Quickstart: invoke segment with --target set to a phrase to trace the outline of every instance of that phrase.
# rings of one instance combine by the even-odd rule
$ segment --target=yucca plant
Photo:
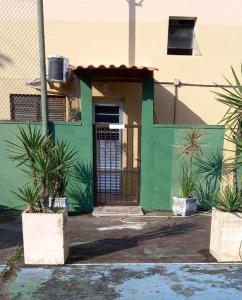
[[[223,87],[219,86],[219,88],[225,93],[221,93],[213,91],[213,92],[216,96],[216,100],[228,106],[228,109],[222,119],[221,122],[227,125],[229,130],[230,130],[236,133],[241,130],[241,124],[242,102],[242,86],[240,81],[233,67],[231,65],[231,69],[235,83],[230,82],[225,76],[224,78],[228,84],[229,87]],[[242,63],[241,65],[241,77],[242,75]]]
[[[76,153],[77,152],[72,149],[71,150],[69,146],[66,142],[58,140],[57,141],[55,145],[52,150],[51,157],[52,160],[55,165],[58,166],[54,171],[52,175],[51,187],[50,187],[52,191],[52,195],[51,208],[55,207],[54,206],[55,198],[58,197],[63,197],[68,183],[68,179],[72,174],[71,175],[71,170],[73,166],[74,161],[74,157]]]
[[[180,197],[183,198],[187,198],[191,197],[193,192],[195,191],[197,184],[197,177],[195,173],[187,164],[183,164],[179,173],[178,174],[178,180],[180,187]]]
[[[204,136],[204,132],[200,129],[198,129],[196,125],[194,127],[185,131],[183,138],[183,142],[177,144],[173,146],[179,149],[179,154],[178,159],[185,157],[187,158],[190,165],[191,166],[192,166],[194,158],[198,156],[202,156],[202,147],[206,146],[202,142],[202,140]]]
[[[202,184],[200,182],[193,193],[193,194],[198,200],[198,206],[199,210],[206,211],[210,211],[214,205],[215,199],[216,201],[216,196],[218,192],[218,187],[214,188],[215,187],[208,182],[206,182]]]
[[[227,166],[227,160],[223,160],[223,154],[218,151],[212,151],[207,153],[202,157],[198,157],[198,155],[194,161],[194,165],[196,166],[196,170],[198,174],[202,175],[203,181],[210,185],[211,185],[215,190],[219,182],[221,182],[223,173],[225,173],[225,166]]]
[[[226,212],[242,212],[242,201],[241,194],[234,189],[233,187],[227,186],[222,190],[222,191],[217,194],[216,200],[214,204],[215,208],[216,208],[221,211]]]
[[[228,107],[228,108],[220,123],[225,124],[227,132],[226,135],[226,139],[236,145],[236,150],[234,156],[231,160],[230,165],[230,171],[232,170],[234,174],[234,185],[237,191],[238,190],[237,173],[238,168],[242,166],[241,161],[241,147],[242,141],[241,143],[242,131],[242,121],[241,117],[242,111],[242,85],[233,67],[231,67],[232,75],[233,75],[234,83],[230,81],[225,77],[226,82],[228,83],[228,87],[222,87],[217,85],[223,92],[213,92],[216,96],[216,100],[222,103]],[[241,65],[241,77],[242,75],[242,63]]]
[[[18,192],[12,192],[16,197],[25,202],[27,202],[27,211],[31,213],[38,212],[42,211],[41,210],[41,208],[39,204],[40,198],[39,190],[37,187],[33,186],[29,186],[22,188],[18,188]]]
[[[19,193],[14,194],[29,204],[30,195],[35,195],[37,200],[39,211],[44,212],[49,211],[49,196],[52,196],[51,210],[54,207],[55,197],[62,195],[67,185],[67,178],[70,174],[69,171],[73,164],[75,152],[71,150],[66,142],[62,141],[57,141],[55,144],[52,139],[51,135],[42,137],[40,130],[35,127],[33,128],[29,125],[27,129],[19,128],[20,132],[17,138],[17,143],[6,141],[11,148],[9,158],[15,162],[17,162],[17,166],[21,166],[22,171],[26,173],[31,180],[34,187],[26,189],[19,190]],[[36,195],[37,191],[38,191],[38,195]]]

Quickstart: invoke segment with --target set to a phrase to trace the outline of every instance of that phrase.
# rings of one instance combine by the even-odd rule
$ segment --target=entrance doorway
[[[114,205],[118,206],[127,205],[139,205],[140,173],[140,126],[136,125],[123,125],[123,107],[122,103],[116,104],[103,104],[99,103],[94,105],[94,116],[95,120],[94,129],[94,167],[95,189],[95,203],[97,206],[104,205]]]

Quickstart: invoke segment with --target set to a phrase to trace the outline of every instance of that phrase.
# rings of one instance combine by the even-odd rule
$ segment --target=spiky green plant
[[[222,191],[217,194],[217,197],[215,202],[214,205],[217,209],[226,212],[242,212],[242,201],[241,194],[234,189],[233,187],[227,186],[222,190]]]
[[[212,208],[214,204],[218,190],[218,188],[217,186],[214,190],[214,186],[209,183],[210,182],[206,182],[202,184],[200,182],[193,193],[193,194],[198,200],[198,209],[204,211],[210,211]]]
[[[203,181],[207,182],[208,184],[213,185],[214,189],[216,189],[217,185],[222,179],[222,177],[224,169],[223,167],[225,167],[228,161],[223,159],[223,154],[218,151],[212,151],[207,153],[202,157],[197,156],[195,160],[194,161],[194,165],[196,166],[196,170],[198,174],[203,175]]]
[[[39,200],[40,202],[41,200],[39,193],[39,188],[34,186],[27,186],[23,188],[18,188],[18,192],[12,192],[17,198],[27,203],[27,211],[31,213],[38,212],[40,212],[41,208],[39,204]]]
[[[200,129],[198,129],[195,125],[194,127],[185,131],[183,138],[183,142],[178,144],[174,145],[179,151],[178,159],[179,159],[185,156],[188,160],[191,167],[193,162],[194,157],[203,155],[202,154],[202,147],[206,145],[202,143],[202,140],[204,136],[204,132]]]
[[[231,65],[231,69],[233,77],[234,83],[233,83],[225,77],[224,77],[229,87],[223,87],[216,85],[223,91],[221,92],[212,91],[216,96],[216,100],[222,103],[228,107],[228,108],[220,123],[225,124],[227,132],[226,135],[227,140],[228,140],[236,145],[236,150],[234,156],[231,160],[230,167],[234,174],[234,185],[237,191],[238,190],[237,173],[238,168],[241,167],[241,153],[242,121],[241,117],[242,111],[242,85],[233,67]],[[242,77],[242,63],[240,72]]]
[[[17,162],[17,166],[21,166],[22,171],[26,173],[38,191],[38,206],[40,211],[45,211],[49,210],[49,196],[52,196],[51,208],[53,208],[56,195],[57,196],[62,196],[67,184],[67,179],[70,174],[70,169],[73,165],[75,152],[71,149],[67,143],[63,141],[57,141],[55,144],[50,135],[48,136],[42,137],[40,130],[35,127],[33,128],[29,125],[27,129],[19,128],[20,133],[17,137],[17,143],[7,141],[8,145],[11,146],[11,153],[8,157],[15,162]],[[20,191],[16,196],[25,201],[28,202],[28,196],[32,190],[27,190],[25,189]]]
[[[241,124],[242,102],[242,86],[240,81],[233,67],[231,65],[231,68],[233,76],[235,83],[230,82],[225,76],[224,78],[228,84],[230,86],[228,87],[222,87],[218,85],[219,87],[225,93],[221,93],[213,91],[213,92],[216,96],[216,100],[222,103],[228,107],[228,109],[222,119],[221,122],[227,125],[229,130],[233,131],[233,132],[237,133],[238,129],[240,130],[241,128]],[[242,75],[242,63],[241,65],[241,77]]]
[[[179,173],[178,174],[178,180],[180,187],[180,197],[183,198],[187,198],[191,197],[193,192],[195,191],[197,184],[197,177],[195,173],[187,164],[183,164]]]
[[[52,191],[52,199],[51,208],[55,207],[54,206],[54,202],[56,197],[63,197],[68,183],[68,179],[71,175],[71,170],[73,166],[74,160],[74,156],[76,155],[76,151],[72,150],[66,142],[58,140],[57,141],[51,152],[51,159],[56,166],[58,166],[54,171],[52,175],[52,179],[51,183],[52,183],[50,187]]]

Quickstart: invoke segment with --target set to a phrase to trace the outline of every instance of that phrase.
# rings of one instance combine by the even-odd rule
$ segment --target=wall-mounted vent
[[[68,78],[68,67],[69,63],[68,59],[62,56],[57,55],[53,55],[48,57],[48,81],[55,82],[66,82]]]

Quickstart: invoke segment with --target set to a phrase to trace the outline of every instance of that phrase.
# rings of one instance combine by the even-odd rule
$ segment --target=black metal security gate
[[[96,125],[94,127],[94,140],[95,184],[95,205],[139,205],[140,172],[140,126],[126,126],[123,128],[107,125]]]

